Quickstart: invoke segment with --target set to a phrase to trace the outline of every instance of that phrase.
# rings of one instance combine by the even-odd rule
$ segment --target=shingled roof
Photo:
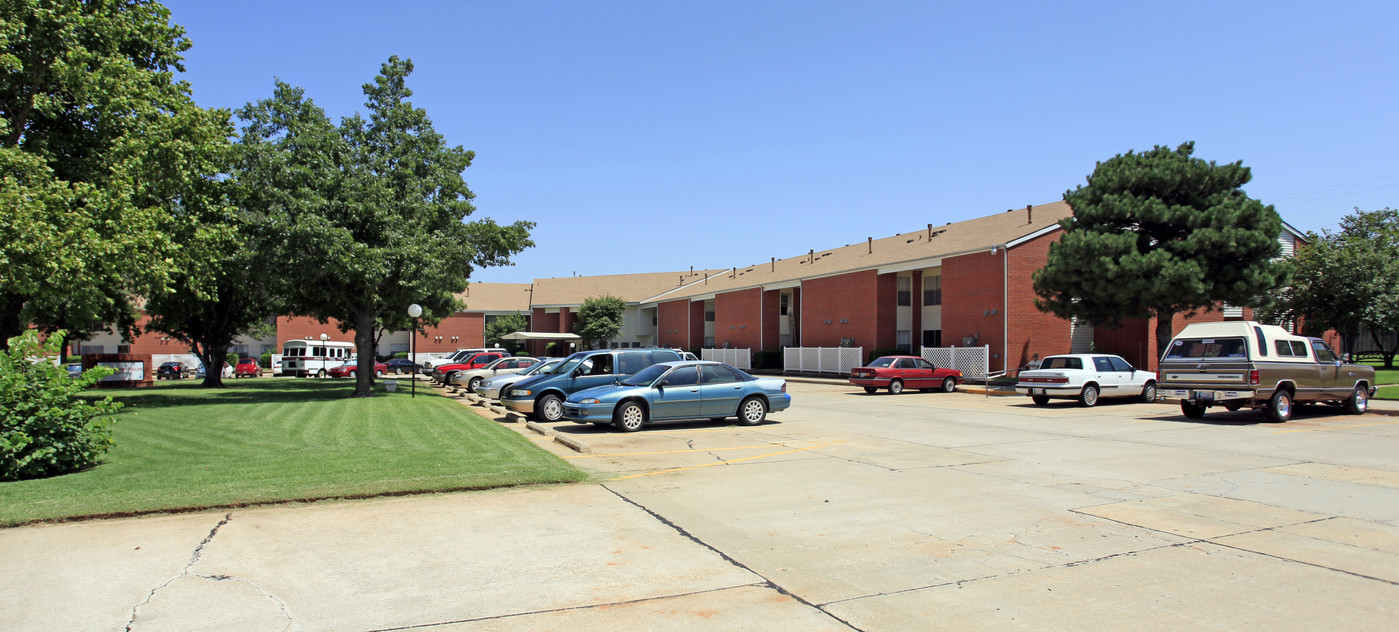
[[[654,303],[764,286],[797,282],[801,280],[872,269],[894,267],[983,250],[995,245],[1003,245],[1043,230],[1051,229],[1073,213],[1066,202],[1058,202],[1018,209],[961,222],[929,226],[921,230],[839,247],[815,250],[793,257],[756,263],[723,271],[683,287],[670,288],[647,297],[641,303]]]
[[[629,303],[636,303],[650,296],[674,290],[703,279],[706,275],[713,276],[724,272],[720,270],[699,270],[691,271],[551,278],[534,280],[533,307],[560,307],[581,305],[586,299],[607,295],[616,296]]]
[[[471,312],[515,312],[526,313],[530,311],[530,283],[497,283],[471,282],[464,292],[456,294],[455,297],[467,305],[462,311]]]

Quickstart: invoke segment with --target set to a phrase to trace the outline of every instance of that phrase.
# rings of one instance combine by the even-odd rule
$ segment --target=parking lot
[[[1170,405],[1106,402],[1087,410],[1066,402],[1038,408],[1023,398],[951,393],[864,394],[841,384],[790,383],[794,406],[754,428],[711,422],[658,425],[630,434],[560,422],[544,429],[587,445],[583,454],[480,407],[471,407],[593,474],[592,483],[296,505],[27,527],[0,531],[0,611],[7,612],[7,629],[472,630],[864,630],[1391,630],[1399,616],[1399,416],[1342,416],[1329,409],[1301,410],[1293,422],[1271,425],[1255,412],[1215,413],[1190,421]]]
[[[560,422],[552,429],[583,440],[592,451],[581,455],[540,437],[539,442],[597,476],[603,486],[670,523],[804,602],[859,630],[1031,628],[1122,629],[1393,629],[1399,595],[1399,416],[1343,416],[1331,407],[1304,408],[1290,424],[1270,424],[1258,412],[1213,410],[1203,420],[1187,420],[1174,405],[1106,401],[1090,410],[1065,402],[1039,408],[1024,398],[941,393],[865,394],[840,384],[791,384],[795,405],[758,428],[709,423],[655,425],[633,435]]]

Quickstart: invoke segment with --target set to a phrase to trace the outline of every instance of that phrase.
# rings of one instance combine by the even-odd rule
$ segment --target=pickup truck
[[[1291,334],[1281,327],[1248,321],[1190,324],[1172,340],[1160,359],[1158,396],[1167,400],[1179,399],[1183,415],[1198,419],[1213,405],[1232,411],[1242,408],[1261,409],[1272,422],[1286,422],[1291,418],[1295,403],[1327,403],[1341,405],[1348,414],[1363,414],[1374,389],[1374,367],[1343,363],[1325,341]]]

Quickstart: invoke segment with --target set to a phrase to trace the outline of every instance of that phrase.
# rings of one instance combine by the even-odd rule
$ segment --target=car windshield
[[[1074,357],[1051,357],[1045,359],[1040,366],[1041,369],[1083,369],[1082,359]]]
[[[507,357],[501,357],[491,362],[482,368],[486,369],[490,369],[497,368],[497,364],[498,365],[513,358]]]
[[[875,368],[888,367],[892,365],[895,359],[891,357],[882,357],[873,361],[867,366],[871,368]]]
[[[557,367],[561,365],[562,360],[551,360],[549,361],[534,365],[521,373],[522,376],[549,374],[553,372]]]
[[[627,379],[620,383],[631,386],[644,386],[649,384],[654,381],[672,367],[664,365],[652,365],[639,371]]]
[[[1217,358],[1241,358],[1246,356],[1246,346],[1244,338],[1223,338],[1179,339],[1173,342],[1166,355],[1167,358],[1198,358],[1202,359]]]

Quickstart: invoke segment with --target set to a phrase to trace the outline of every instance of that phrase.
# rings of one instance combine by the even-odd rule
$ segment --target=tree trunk
[[[362,310],[357,313],[356,321],[355,342],[357,357],[355,397],[372,397],[372,389],[374,382],[374,366],[375,362],[374,347],[374,313],[370,310]]]
[[[1157,348],[1156,357],[1149,359],[1152,367],[1159,370],[1159,360],[1169,348],[1170,342],[1173,337],[1173,319],[1175,312],[1158,312],[1155,333]]]
[[[21,335],[23,331],[20,314],[24,304],[23,297],[15,294],[4,293],[0,295],[0,350],[9,350],[9,338]]]
[[[208,388],[223,388],[222,375],[222,369],[227,357],[228,345],[223,345],[219,347],[199,346],[196,350],[204,364],[206,373],[202,386]]]
[[[1390,370],[1394,368],[1393,362],[1396,354],[1399,350],[1399,336],[1395,336],[1396,346],[1386,349],[1381,341],[1377,330],[1371,328],[1370,334],[1375,346],[1380,352],[1384,361],[1384,369]]]

